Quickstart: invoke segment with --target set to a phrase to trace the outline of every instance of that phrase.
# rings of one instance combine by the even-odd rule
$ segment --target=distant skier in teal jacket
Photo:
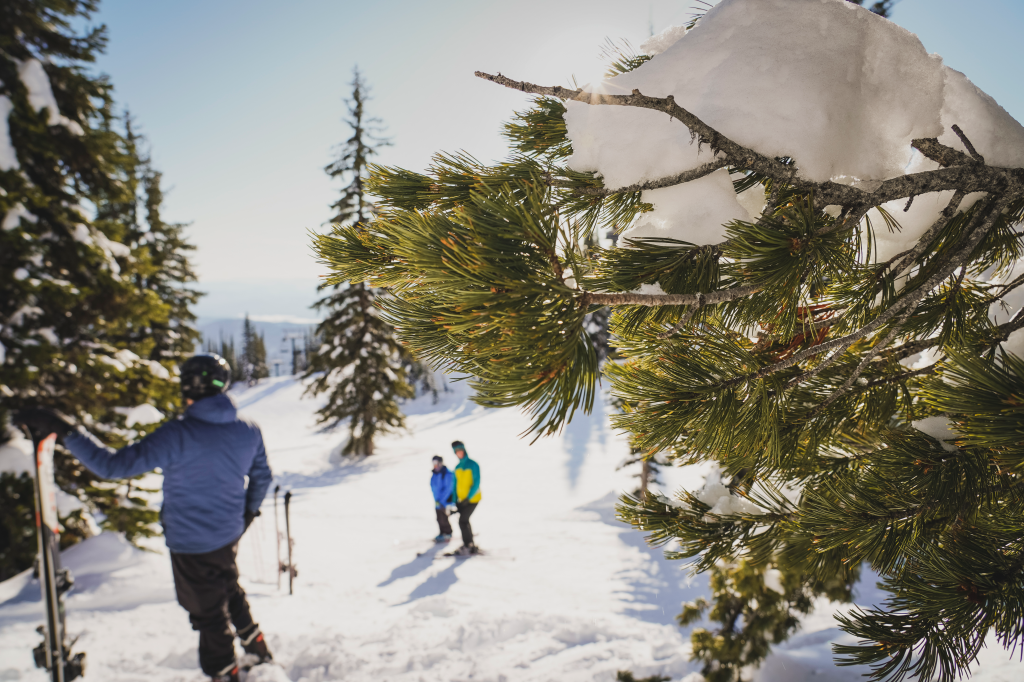
[[[461,441],[456,440],[452,444],[453,451],[460,460],[454,471],[456,480],[455,487],[456,506],[459,514],[459,524],[464,545],[454,553],[460,555],[478,554],[478,549],[473,541],[473,533],[469,519],[482,497],[480,490],[481,477],[478,463],[468,457],[465,446]]]

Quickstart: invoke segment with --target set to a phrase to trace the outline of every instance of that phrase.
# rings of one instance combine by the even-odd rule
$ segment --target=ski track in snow
[[[576,419],[559,435],[532,444],[520,437],[529,421],[516,410],[487,410],[468,401],[466,385],[457,383],[434,404],[428,396],[406,405],[409,431],[381,439],[378,454],[360,462],[340,461],[335,453],[345,434],[316,432],[312,415],[318,402],[301,398],[302,387],[289,376],[232,392],[243,413],[261,425],[276,483],[292,493],[292,522],[298,573],[293,597],[277,587],[272,495],[240,545],[239,564],[253,610],[282,669],[255,669],[249,680],[362,680],[406,682],[614,680],[616,671],[630,669],[639,677],[662,673],[677,681],[700,668],[689,660],[689,630],[674,625],[681,603],[706,593],[707,577],[689,577],[679,562],[665,561],[661,549],[647,548],[641,535],[613,518],[618,491],[633,488],[632,471],[616,471],[628,451],[625,439],[607,427],[607,407]],[[144,553],[108,532],[63,553],[77,580],[67,600],[69,633],[80,637],[74,650],[87,652],[86,682],[199,682],[206,679],[197,666],[197,636],[175,599],[168,556],[159,538]],[[431,545],[436,530],[429,487],[431,455],[441,454],[450,468],[456,462],[448,444],[458,437],[481,466],[483,500],[473,516],[473,527],[488,556],[462,559],[441,556],[449,547]],[[831,661],[830,642],[849,639],[834,626],[832,606],[823,603],[753,676],[758,682],[860,679],[864,669],[836,668]],[[0,584],[0,681],[44,682],[49,676],[33,667],[31,649],[40,640],[34,629],[43,619],[38,583],[26,572]],[[974,678],[989,681],[1021,679],[1024,668],[992,641]],[[707,468],[666,471],[666,490],[699,487]],[[880,594],[868,582],[858,600],[871,604]]]

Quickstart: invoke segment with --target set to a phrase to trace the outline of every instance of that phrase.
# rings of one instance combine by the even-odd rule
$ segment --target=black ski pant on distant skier
[[[469,519],[476,507],[478,503],[460,502],[456,504],[459,515],[459,525],[464,546],[469,546],[473,545],[473,534]]]
[[[448,517],[447,507],[436,507],[436,516],[440,534],[445,535],[452,535],[452,529]]]
[[[189,612],[192,628],[200,632],[199,659],[201,668],[206,675],[214,676],[235,662],[233,623],[235,631],[242,633],[249,632],[255,627],[245,593],[238,583],[239,574],[236,563],[237,542],[211,552],[200,554],[171,553],[172,568],[178,603]]]

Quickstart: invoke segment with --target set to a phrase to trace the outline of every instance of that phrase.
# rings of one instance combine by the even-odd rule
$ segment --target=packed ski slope
[[[283,670],[258,670],[249,680],[354,681],[557,681],[614,680],[617,669],[684,679],[700,668],[689,660],[689,635],[673,623],[681,603],[706,591],[706,578],[688,578],[682,567],[645,546],[640,535],[614,520],[613,504],[619,491],[633,488],[632,472],[615,470],[626,454],[626,442],[607,427],[604,412],[576,419],[559,437],[530,442],[519,438],[528,421],[514,410],[486,410],[467,400],[465,387],[458,383],[434,405],[428,396],[408,405],[409,431],[381,441],[379,454],[360,462],[339,461],[332,453],[344,436],[318,433],[313,424],[314,401],[301,399],[302,387],[289,376],[232,392],[243,412],[261,425],[278,485],[293,492],[292,520],[298,576],[293,597],[277,585],[272,498],[240,545],[240,566],[253,609]],[[153,543],[154,552],[138,551],[113,534],[103,534],[64,552],[78,582],[67,600],[69,629],[88,656],[87,682],[200,682],[195,635],[175,599],[168,558],[161,541]],[[481,466],[483,500],[472,521],[485,557],[450,559],[429,540],[437,532],[428,485],[431,455],[440,454],[452,465],[449,443],[458,437]],[[32,667],[31,650],[40,637],[33,631],[42,618],[38,584],[26,573],[0,584],[0,681],[41,681],[48,676]],[[828,643],[845,636],[835,628],[827,604],[753,676],[761,682],[858,679],[863,670],[833,667]],[[986,650],[977,680],[1020,680],[1024,667],[997,647]],[[702,470],[671,471],[665,488],[700,486]],[[869,586],[862,598],[869,601],[877,595]]]

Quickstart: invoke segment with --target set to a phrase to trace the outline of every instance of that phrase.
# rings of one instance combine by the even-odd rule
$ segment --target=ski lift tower
[[[298,373],[298,368],[299,364],[298,357],[301,351],[296,348],[296,339],[304,339],[304,333],[289,331],[285,331],[282,340],[283,347],[281,351],[286,352],[287,350],[287,342],[291,340],[291,346],[292,368],[291,372],[293,375]]]

